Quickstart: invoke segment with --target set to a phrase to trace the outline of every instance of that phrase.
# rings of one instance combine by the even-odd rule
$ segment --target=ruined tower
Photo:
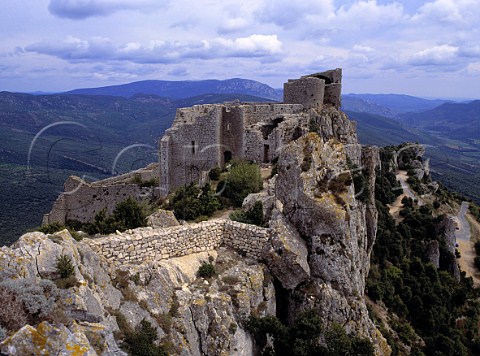
[[[321,110],[324,105],[331,105],[338,109],[340,107],[341,79],[342,73],[341,68],[324,72],[311,74],[294,80],[289,80],[284,86],[284,103],[243,103],[237,102],[221,104],[196,105],[190,108],[178,109],[172,127],[166,131],[160,142],[159,152],[160,160],[160,193],[164,196],[177,187],[194,182],[201,183],[211,168],[224,165],[234,158],[241,158],[260,163],[268,163],[275,157],[280,147],[308,132],[309,116],[310,109]]]

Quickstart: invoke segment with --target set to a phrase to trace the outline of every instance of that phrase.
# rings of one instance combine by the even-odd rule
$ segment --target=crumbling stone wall
[[[285,84],[284,103],[247,103],[233,102],[222,104],[196,105],[190,108],[178,109],[172,128],[168,129],[160,142],[159,150],[160,156],[160,195],[165,196],[177,187],[194,182],[202,184],[207,171],[216,166],[221,166],[233,158],[241,158],[261,163],[269,163],[277,154],[280,147],[308,131],[308,121],[312,111],[320,111],[326,103],[339,109],[340,103],[341,79],[341,68],[330,71],[308,75],[296,80],[290,80]]]
[[[341,67],[336,69],[318,73],[311,74],[303,77],[300,79],[307,78],[316,78],[321,79],[325,81],[325,86],[323,102],[324,104],[328,104],[333,106],[337,109],[339,109],[341,105],[341,89],[342,71]]]
[[[303,105],[305,109],[321,109],[324,102],[325,80],[313,77],[307,77],[294,80],[290,80],[284,84],[284,103],[299,103]]]
[[[163,195],[166,195],[171,189],[191,182],[200,180],[202,172],[220,164],[220,152],[218,148],[220,145],[220,139],[222,108],[220,105],[196,105],[191,108],[186,108],[178,109],[172,127],[165,132],[160,144],[160,188]]]
[[[65,224],[67,220],[76,220],[82,222],[90,222],[94,220],[95,215],[103,209],[106,209],[107,214],[111,214],[117,204],[131,197],[139,201],[151,201],[161,196],[157,186],[151,187],[142,187],[132,181],[136,178],[140,181],[147,181],[158,178],[158,164],[153,164],[143,169],[131,172],[123,175],[92,183],[88,183],[76,176],[70,176],[66,181],[64,185],[64,191],[56,200],[50,212],[44,215],[42,224],[45,225],[57,222],[61,224]]]
[[[160,229],[142,228],[131,230],[122,234],[114,234],[98,239],[84,240],[98,253],[102,255],[108,260],[115,263],[141,263],[149,261],[154,261],[187,255],[193,253],[212,250],[224,245],[231,247],[247,257],[255,259],[260,259],[262,251],[270,236],[270,230],[252,225],[221,219],[193,224]]]

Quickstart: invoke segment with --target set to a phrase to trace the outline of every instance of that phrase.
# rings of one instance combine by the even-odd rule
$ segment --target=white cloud
[[[472,62],[474,63],[470,63],[467,67],[467,72],[470,74],[476,75],[480,75],[480,62]]]
[[[25,51],[53,56],[73,62],[90,60],[97,61],[128,61],[136,63],[174,63],[181,59],[208,59],[238,57],[262,57],[279,55],[282,50],[282,44],[275,35],[261,35],[255,34],[248,37],[243,37],[234,39],[218,38],[211,40],[183,42],[179,41],[151,41],[147,44],[135,43],[117,44],[108,38],[102,38],[98,37],[87,40],[71,37],[62,42],[41,42],[32,44],[25,47]]]
[[[458,59],[457,55],[458,53],[458,48],[450,45],[440,45],[429,48],[416,53],[409,59],[409,64],[416,66],[438,66],[451,65],[456,63]]]
[[[344,29],[348,31],[355,30],[365,32],[366,30],[377,29],[386,26],[391,27],[404,20],[403,6],[400,3],[394,2],[385,5],[379,4],[375,1],[370,0],[368,1],[358,1],[350,6],[341,6],[332,18],[329,24],[335,26],[335,28]]]
[[[416,23],[424,24],[428,22],[433,23],[437,23],[445,25],[452,25],[458,27],[467,27],[474,26],[478,27],[478,18],[480,14],[480,8],[477,0],[437,0],[428,2],[421,6],[417,14],[411,19]]]
[[[226,20],[223,21],[219,28],[219,32],[224,34],[228,33],[237,32],[245,29],[249,26],[250,22],[246,18],[242,17],[239,17],[235,18],[230,18]]]
[[[266,1],[257,14],[257,19],[262,22],[273,23],[287,30],[294,30],[305,38],[328,34],[332,38],[340,33],[345,34],[354,39],[363,34],[382,28],[377,34],[381,35],[387,29],[406,20],[402,5],[396,1],[386,4],[379,4],[376,0],[356,1],[351,2],[347,5],[336,6],[332,0],[308,0],[302,1],[280,0]]]
[[[357,52],[369,53],[374,52],[374,50],[373,48],[368,46],[354,45],[352,49],[352,51]]]
[[[102,16],[107,16],[122,10],[144,10],[154,8],[159,8],[163,6],[168,2],[164,1],[144,0],[51,0],[48,9],[54,15],[63,18],[68,18],[76,20],[84,19],[89,17]]]
[[[312,15],[322,17],[326,19],[331,15],[334,10],[333,0],[305,0],[301,1],[281,0],[271,0],[269,1],[264,1],[256,14],[256,16],[260,21],[265,22],[273,23],[286,29],[305,23],[306,18]]]

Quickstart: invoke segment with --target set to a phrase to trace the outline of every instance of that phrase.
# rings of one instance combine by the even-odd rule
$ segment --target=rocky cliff
[[[136,330],[147,322],[155,331],[151,338],[160,344],[162,352],[183,355],[253,355],[259,353],[264,345],[259,345],[247,331],[246,322],[250,316],[276,315],[288,325],[304,310],[314,310],[326,327],[337,322],[349,333],[366,337],[374,343],[376,355],[386,355],[391,353],[387,343],[368,316],[364,300],[365,279],[369,271],[370,252],[375,241],[377,214],[374,203],[375,169],[379,163],[379,154],[376,148],[363,148],[358,144],[354,124],[342,113],[329,106],[320,111],[310,110],[310,132],[284,146],[279,152],[277,173],[261,196],[269,216],[270,239],[264,247],[260,261],[249,258],[225,246],[212,250],[154,262],[119,265],[94,252],[87,240],[76,242],[66,230],[54,234],[30,233],[23,236],[10,248],[4,247],[0,250],[0,289],[27,325],[10,326],[10,335],[0,345],[1,352],[7,354],[30,353],[50,353],[96,355],[123,355],[118,343],[134,338]],[[69,277],[59,275],[58,261],[67,255],[74,269]],[[216,275],[211,277],[198,277],[197,272],[205,263],[213,263]],[[43,301],[30,310],[24,288],[31,291],[28,297]]]

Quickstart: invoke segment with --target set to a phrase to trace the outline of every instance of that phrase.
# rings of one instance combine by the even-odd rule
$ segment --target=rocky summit
[[[377,230],[377,211],[375,205],[375,179],[380,164],[379,149],[372,147],[364,148],[358,143],[355,126],[338,107],[341,72],[338,70],[305,77],[285,85],[290,104],[264,107],[194,108],[182,124],[177,121],[186,113],[179,111],[174,128],[162,139],[160,167],[160,193],[164,196],[167,190],[188,178],[182,174],[177,182],[171,156],[177,139],[202,117],[230,119],[234,111],[251,126],[242,129],[255,133],[255,141],[245,141],[228,154],[217,152],[222,161],[209,162],[215,166],[256,145],[254,156],[262,139],[273,144],[269,147],[261,145],[265,165],[274,161],[276,169],[261,192],[247,196],[243,209],[249,209],[258,201],[262,202],[265,222],[262,227],[218,218],[198,223],[179,223],[171,212],[157,211],[147,220],[150,226],[96,237],[86,236],[81,240],[67,230],[49,234],[34,232],[26,234],[11,246],[0,249],[0,290],[12,314],[18,313],[18,322],[9,326],[10,333],[0,345],[1,352],[7,354],[110,355],[137,354],[145,347],[154,354],[191,355],[257,355],[273,347],[272,338],[258,338],[259,322],[281,320],[277,330],[299,327],[298,317],[307,315],[320,323],[322,330],[312,331],[312,345],[328,342],[328,330],[340,327],[353,340],[362,340],[377,355],[390,355],[391,348],[368,315],[364,292]],[[79,188],[61,195],[47,221],[58,218],[63,224],[73,213],[68,210],[75,193],[90,189],[100,195],[93,204],[85,204],[74,212],[91,216],[93,207],[107,207],[100,200],[101,192],[130,191],[134,194],[144,194],[138,189],[111,188],[128,186],[128,179],[111,180],[105,189],[99,183],[83,187],[80,180],[70,179],[68,184]],[[354,167],[361,167],[363,187],[354,184]],[[268,121],[253,120],[255,110],[267,110]],[[228,134],[226,125],[222,142],[234,145],[236,141]],[[189,150],[192,157],[201,150],[198,140]],[[313,88],[318,91],[312,99],[305,96]]]

